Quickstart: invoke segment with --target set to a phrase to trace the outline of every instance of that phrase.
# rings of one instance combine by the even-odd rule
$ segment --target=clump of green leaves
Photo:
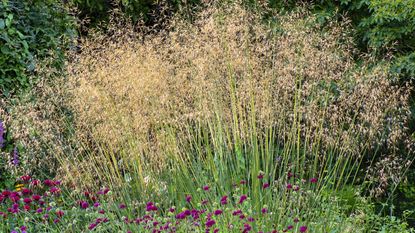
[[[30,87],[32,83],[36,81],[35,74],[41,63],[44,59],[48,58],[47,66],[59,71],[63,66],[65,59],[65,50],[69,48],[71,39],[75,37],[74,22],[73,17],[68,14],[68,10],[62,5],[61,1],[52,0],[44,1],[36,1],[2,0],[0,3],[0,64],[1,68],[0,73],[0,93],[5,96],[15,93],[16,91]]]

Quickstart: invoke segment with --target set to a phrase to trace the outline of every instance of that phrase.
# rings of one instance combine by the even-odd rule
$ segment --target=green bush
[[[30,87],[32,83],[36,81],[35,75],[40,66],[41,61],[48,59],[47,65],[57,70],[61,69],[65,61],[65,52],[69,47],[71,39],[75,37],[74,23],[73,19],[60,1],[54,0],[41,1],[39,0],[30,1],[10,0],[1,0],[0,5],[0,48],[1,52],[0,59],[0,91],[4,96],[8,96],[14,93],[18,90]]]

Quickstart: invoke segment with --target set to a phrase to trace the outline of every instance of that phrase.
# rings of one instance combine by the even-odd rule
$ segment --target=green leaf
[[[6,27],[10,27],[13,19],[13,14],[9,14],[7,17],[6,22]]]

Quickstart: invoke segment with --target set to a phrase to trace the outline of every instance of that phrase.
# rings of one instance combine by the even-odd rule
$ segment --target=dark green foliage
[[[177,0],[155,1],[157,0],[72,0],[70,5],[78,9],[78,15],[86,27],[82,28],[82,33],[86,33],[88,29],[96,27],[105,28],[105,27],[109,20],[111,15],[116,12],[118,17],[124,17],[135,22],[142,19],[147,25],[151,25],[153,26],[157,24],[167,16],[171,15],[175,12],[181,12],[190,17],[195,8],[200,4],[201,0],[190,0],[185,2]]]
[[[408,178],[407,182],[402,182],[398,187],[397,191],[396,192],[394,203],[396,210],[397,214],[401,215],[399,216],[404,216],[411,225],[415,224],[415,169],[413,168],[412,168],[407,176]]]
[[[374,53],[380,57],[387,55],[393,55],[393,59],[391,59],[392,67],[391,71],[398,75],[405,80],[414,79],[415,67],[415,0],[399,0],[395,1],[385,0],[355,0],[325,1],[323,0],[315,5],[314,9],[323,16],[334,16],[346,15],[351,19],[356,31],[356,41],[362,51]]]
[[[33,76],[41,61],[47,58],[49,66],[58,70],[62,68],[65,61],[65,52],[69,45],[70,40],[75,37],[74,22],[59,0],[34,0],[30,1],[12,0],[1,0],[0,5],[0,48],[1,52],[0,59],[0,91],[4,96],[8,96],[18,90],[27,88],[37,79]]]

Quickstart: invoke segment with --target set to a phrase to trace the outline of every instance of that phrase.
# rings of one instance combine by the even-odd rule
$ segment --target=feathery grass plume
[[[283,170],[303,174],[311,170],[310,177],[330,176],[339,185],[354,177],[360,163],[387,157],[392,153],[406,161],[396,153],[401,142],[406,139],[406,122],[409,110],[407,104],[408,88],[391,85],[386,66],[372,67],[368,63],[356,68],[353,58],[353,42],[347,30],[348,21],[332,22],[323,30],[318,25],[314,16],[301,10],[287,15],[274,14],[265,24],[261,14],[249,11],[236,2],[223,7],[215,2],[200,12],[192,23],[177,17],[170,20],[165,29],[154,34],[134,33],[129,26],[116,29],[113,37],[97,36],[84,41],[81,54],[76,57],[70,68],[72,98],[69,103],[74,111],[78,139],[84,146],[86,156],[82,163],[65,161],[63,169],[70,176],[89,174],[90,178],[72,179],[78,182],[93,180],[98,176],[111,183],[130,181],[133,174],[137,172],[141,183],[147,184],[156,181],[153,177],[168,170],[183,169],[194,176],[195,171],[182,167],[173,169],[171,164],[179,161],[186,165],[198,159],[215,172],[214,179],[223,174],[215,161],[225,160],[227,165],[243,173],[263,169],[268,175],[271,171],[276,175],[275,165],[279,163]]]

